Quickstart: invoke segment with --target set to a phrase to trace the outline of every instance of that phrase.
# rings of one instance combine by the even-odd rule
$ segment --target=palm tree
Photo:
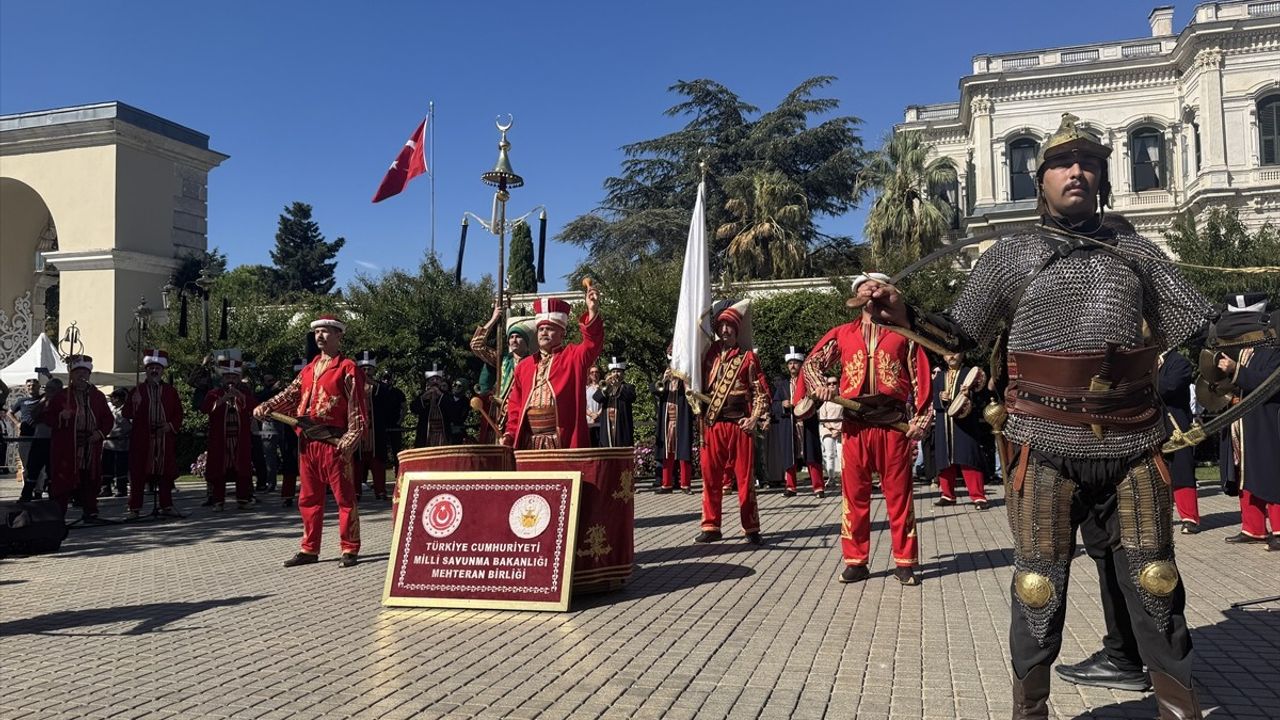
[[[894,133],[871,158],[858,178],[855,191],[858,196],[870,192],[876,197],[865,220],[864,233],[871,243],[872,260],[879,263],[891,256],[912,260],[937,246],[949,230],[954,210],[944,196],[944,192],[954,186],[957,180],[957,170],[953,160],[946,157],[929,158],[934,146],[924,141],[920,131]]]
[[[726,265],[732,279],[774,279],[798,276],[803,271],[808,241],[813,231],[811,216],[803,189],[778,171],[744,173],[727,179],[723,188],[729,197],[724,207],[731,219],[716,229],[717,240],[729,240]]]

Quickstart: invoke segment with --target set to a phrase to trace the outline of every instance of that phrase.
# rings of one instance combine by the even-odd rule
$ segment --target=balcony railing
[[[1256,3],[1250,3],[1247,7],[1247,12],[1250,17],[1266,16],[1280,14],[1280,2],[1258,2]]]
[[[1121,56],[1125,58],[1136,57],[1140,57],[1159,54],[1161,50],[1161,44],[1158,42],[1151,42],[1141,44],[1127,45],[1121,46]]]
[[[1060,53],[1060,63],[1065,64],[1072,64],[1084,62],[1090,62],[1098,60],[1100,56],[1100,50],[1096,48],[1091,49],[1065,52]]]
[[[1001,58],[1001,66],[1003,70],[1017,70],[1040,66],[1040,56],[1022,56],[1024,57],[1006,58]]]

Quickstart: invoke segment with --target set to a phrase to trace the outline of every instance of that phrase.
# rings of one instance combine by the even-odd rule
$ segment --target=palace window
[[[1035,182],[1036,178],[1036,158],[1038,151],[1038,144],[1033,138],[1021,138],[1011,142],[1008,147],[1010,176],[1010,199],[1014,201],[1035,198],[1036,194]]]
[[[1260,136],[1260,160],[1263,165],[1273,165],[1280,164],[1280,95],[1271,95],[1259,101],[1257,111]]]
[[[1138,192],[1167,187],[1162,133],[1158,128],[1144,127],[1134,131],[1130,141],[1133,179],[1133,191]]]

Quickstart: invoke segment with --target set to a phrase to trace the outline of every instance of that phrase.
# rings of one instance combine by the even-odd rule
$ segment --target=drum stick
[[[470,406],[478,412],[500,438],[501,432],[496,423],[489,415],[484,408],[484,401],[479,397],[473,396],[470,401]]]

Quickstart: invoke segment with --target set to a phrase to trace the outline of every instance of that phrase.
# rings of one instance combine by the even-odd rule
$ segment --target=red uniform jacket
[[[115,424],[113,415],[105,395],[91,384],[87,389],[88,428],[98,431],[98,435],[85,439],[80,438],[76,432],[78,416],[80,409],[74,398],[75,390],[69,387],[60,392],[47,406],[44,412],[44,420],[52,429],[50,466],[52,484],[61,487],[73,487],[78,484],[77,469],[77,458],[84,448],[83,443],[88,441],[89,475],[93,482],[99,482],[101,474],[102,442]],[[70,416],[65,419],[61,418],[61,412],[70,411]]]
[[[890,400],[902,403],[912,418],[929,417],[932,413],[929,363],[923,348],[887,327],[873,324],[865,329],[860,319],[833,328],[816,344],[805,360],[793,402],[804,398],[809,386],[819,386],[830,368],[839,367],[839,393],[841,397],[866,401],[870,404]]]
[[[284,411],[296,417],[309,419],[315,423],[341,429],[345,431],[337,443],[339,449],[356,449],[365,433],[368,409],[363,375],[352,359],[339,354],[327,362],[319,374],[315,371],[325,355],[318,355],[306,366],[286,389],[263,403],[271,411]],[[296,432],[301,436],[302,431],[299,427]]]
[[[603,350],[604,330],[602,315],[597,315],[588,325],[585,313],[579,320],[582,342],[575,344],[567,344],[542,361],[538,352],[523,359],[516,367],[511,389],[507,398],[507,418],[504,433],[517,439],[516,447],[520,447],[521,433],[525,431],[525,411],[539,361],[552,363],[549,375],[557,410],[557,424],[563,448],[590,447],[585,406],[585,393],[588,371]]]
[[[133,423],[130,438],[130,472],[134,477],[145,478],[150,476],[152,467],[151,458],[153,433],[159,432],[162,436],[162,478],[173,481],[179,475],[176,464],[175,453],[177,431],[182,427],[183,415],[181,402],[175,387],[166,383],[160,383],[158,409],[156,416],[152,416],[151,384],[144,381],[132,391],[123,408],[123,415]]]
[[[703,358],[703,390],[712,398],[704,412],[704,419],[708,422],[724,419],[738,420],[749,415],[759,419],[767,416],[771,400],[771,392],[754,351],[731,348],[722,355],[725,346],[719,341],[714,341]]]
[[[217,481],[225,478],[228,470],[235,470],[239,477],[247,477],[251,467],[251,428],[252,414],[257,402],[250,388],[242,383],[237,383],[236,388],[241,396],[235,400],[227,387],[214,388],[206,394],[201,411],[209,415],[206,467],[206,477]],[[227,446],[231,438],[226,434],[227,414],[234,412],[238,420],[233,457],[233,467],[226,467],[228,454]]]

